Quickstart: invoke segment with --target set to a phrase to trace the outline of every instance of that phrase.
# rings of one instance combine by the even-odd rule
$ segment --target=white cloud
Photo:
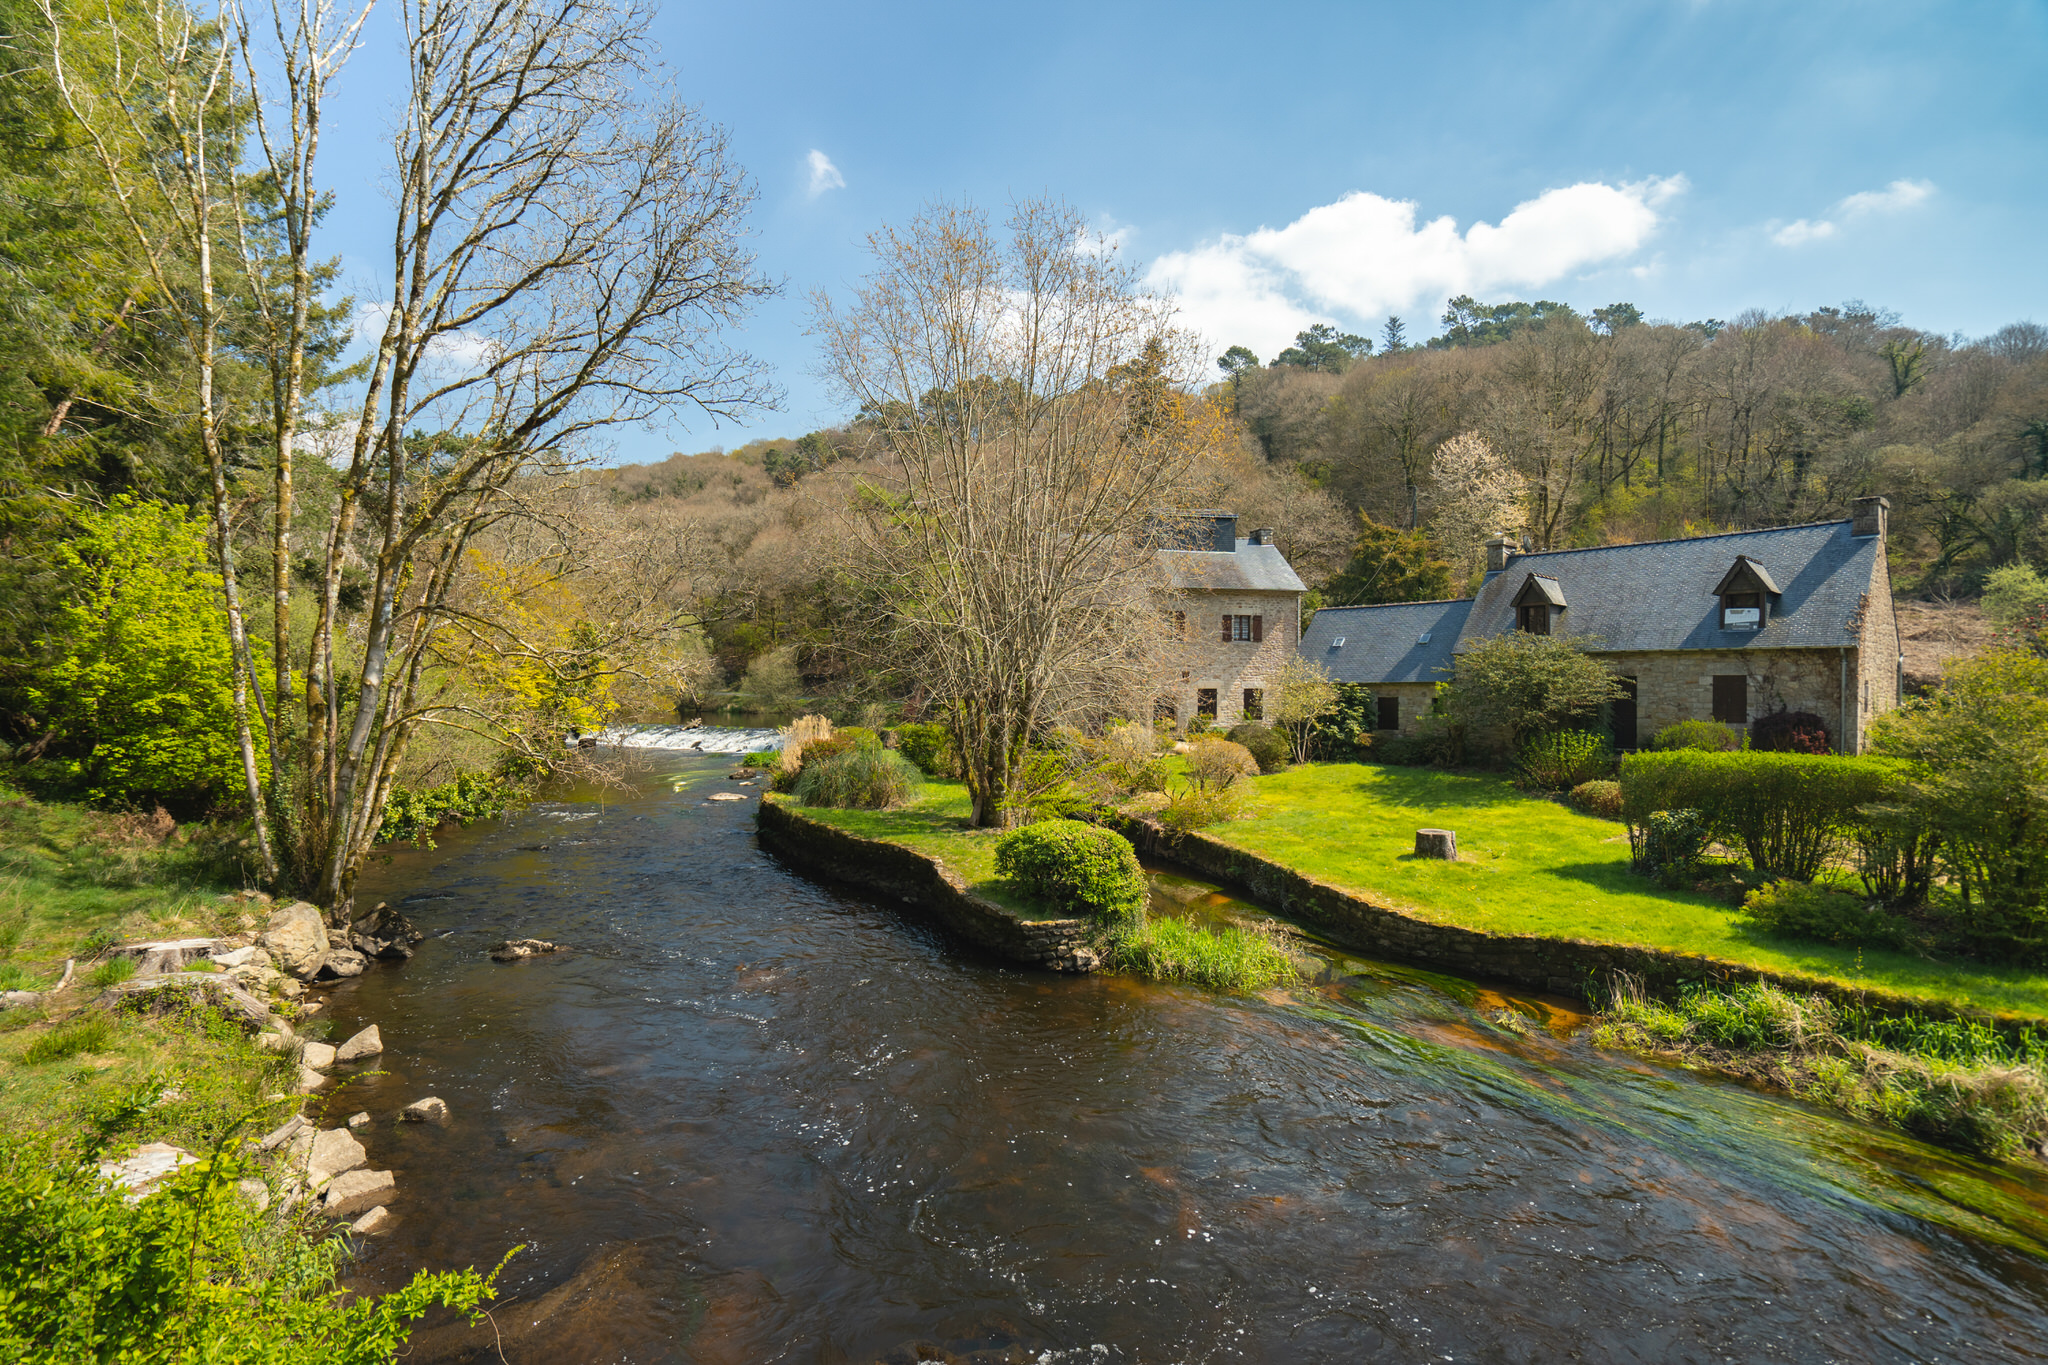
[[[463,370],[480,370],[498,355],[497,345],[481,333],[472,331],[454,331],[435,338],[427,347],[427,358],[431,361],[447,362]],[[386,327],[391,305],[373,302],[358,304],[356,310],[356,341],[374,347],[378,344]]]
[[[846,182],[841,172],[823,151],[813,148],[808,154],[809,177],[808,196],[815,198],[829,190],[845,187]]]
[[[1936,191],[1932,182],[1901,179],[1892,182],[1883,190],[1858,192],[1845,197],[1833,209],[1839,217],[1853,220],[1877,214],[1890,214],[1913,208],[1930,198]],[[1825,219],[1814,221],[1800,219],[1786,225],[1766,224],[1774,242],[1781,246],[1794,247],[1836,236],[1838,223]]]
[[[1779,245],[1788,247],[1801,245],[1811,241],[1827,239],[1835,235],[1837,229],[1834,223],[1824,220],[1814,222],[1804,219],[1800,219],[1776,229],[1772,235],[1772,240]]]
[[[1836,208],[1843,214],[1852,217],[1875,213],[1898,212],[1918,205],[1932,196],[1936,189],[1931,182],[1900,179],[1892,182],[1884,190],[1860,192],[1845,197]]]
[[[1478,221],[1462,233],[1448,216],[1417,225],[1417,204],[1361,191],[1310,211],[1281,229],[1264,228],[1158,257],[1147,274],[1150,285],[1177,294],[1184,320],[1218,345],[1243,344],[1270,356],[1311,323],[1338,314],[1364,319],[1427,307],[1454,295],[1540,288],[1589,267],[1615,262],[1642,248],[1662,222],[1658,208],[1689,188],[1683,175],[1615,185],[1586,183],[1550,190],[1519,205],[1496,225]]]

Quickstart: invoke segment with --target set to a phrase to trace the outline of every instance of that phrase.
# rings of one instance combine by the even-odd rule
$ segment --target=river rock
[[[269,967],[268,955],[257,945],[247,945],[227,951],[218,951],[213,954],[212,960],[224,969],[230,970],[260,963],[264,966]]]
[[[316,1188],[347,1172],[361,1168],[366,1164],[367,1154],[360,1142],[345,1128],[320,1131],[315,1135],[307,1160],[306,1170],[308,1182]]]
[[[337,1218],[349,1217],[385,1203],[395,1194],[395,1178],[391,1171],[374,1171],[356,1169],[335,1177],[327,1186],[322,1199],[322,1211]]]
[[[255,1043],[262,1050],[281,1053],[289,1050],[293,1041],[290,1034],[282,1032],[263,1032],[256,1036]]]
[[[310,1093],[327,1083],[327,1078],[320,1073],[302,1065],[299,1070],[297,1084],[298,1093]]]
[[[349,978],[361,975],[368,967],[370,959],[361,953],[352,949],[334,949],[328,953],[319,970],[317,979],[322,981]]]
[[[491,959],[500,963],[517,961],[528,957],[567,951],[567,947],[550,941],[530,939],[505,941],[488,951]]]
[[[310,980],[320,969],[330,949],[324,921],[319,910],[308,902],[299,901],[286,906],[272,914],[261,939],[262,944],[280,968],[301,980]]]
[[[379,1054],[384,1050],[378,1027],[374,1024],[365,1028],[344,1042],[336,1051],[336,1061],[348,1063]]]
[[[352,1130],[367,1127],[372,1121],[371,1115],[365,1110],[352,1115],[346,1121],[347,1127]]]
[[[12,990],[0,993],[0,1007],[9,1008],[25,1008],[39,1005],[42,1000],[42,993],[22,990]]]
[[[176,1170],[197,1160],[191,1153],[169,1144],[151,1143],[139,1147],[135,1153],[125,1159],[100,1163],[97,1169],[100,1175],[125,1192],[129,1202],[136,1202],[153,1191],[162,1180]]]
[[[334,1065],[337,1049],[331,1045],[311,1040],[302,1043],[299,1059],[302,1065],[317,1070],[324,1070]]]
[[[429,1096],[405,1106],[401,1116],[404,1121],[431,1123],[444,1126],[450,1119],[449,1107],[441,1098]]]
[[[387,960],[404,960],[412,955],[413,945],[423,941],[424,935],[406,916],[381,901],[369,914],[354,921],[350,930],[350,942],[354,949],[369,957]]]
[[[351,1231],[359,1235],[376,1235],[386,1232],[395,1220],[386,1207],[379,1205],[368,1210],[351,1224]]]

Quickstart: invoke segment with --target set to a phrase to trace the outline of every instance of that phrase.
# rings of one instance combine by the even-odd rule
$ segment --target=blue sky
[[[668,0],[654,30],[684,96],[731,130],[734,152],[760,185],[755,244],[762,269],[785,284],[739,340],[774,366],[786,405],[739,428],[683,419],[668,431],[620,433],[616,458],[638,460],[815,428],[845,415],[813,373],[815,344],[803,334],[807,295],[859,277],[864,234],[942,197],[1000,208],[1013,194],[1062,196],[1108,230],[1220,350],[1240,341],[1268,358],[1303,324],[1322,319],[1374,335],[1389,312],[1405,317],[1411,339],[1433,334],[1446,297],[1556,298],[1585,309],[1624,300],[1672,321],[1863,299],[1928,330],[1978,335],[2023,317],[2047,322],[2048,3],[1827,3],[1822,0],[1604,0],[1600,3],[1400,4],[692,4]],[[325,241],[358,299],[376,299],[386,209],[377,185],[396,80],[395,13],[386,9],[335,93],[330,133],[322,171],[339,196]]]

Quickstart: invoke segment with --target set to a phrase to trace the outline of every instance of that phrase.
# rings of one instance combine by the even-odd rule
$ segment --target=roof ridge
[[[1607,545],[1575,547],[1545,551],[1518,552],[1509,559],[1510,565],[1519,560],[1537,557],[1667,545],[1693,544],[1712,539],[1722,539],[1828,526],[1838,526],[1853,523],[1851,518],[1839,518],[1826,521],[1714,533],[1710,535]]]
[[[1317,608],[1317,615],[1333,611],[1366,610],[1390,607],[1433,605],[1444,605],[1476,601],[1476,598],[1458,598],[1454,599],[1427,599],[1418,601],[1368,604],[1354,604],[1343,606],[1325,606]]]

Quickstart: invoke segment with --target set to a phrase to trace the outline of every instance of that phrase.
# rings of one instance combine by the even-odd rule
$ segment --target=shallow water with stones
[[[1254,998],[1019,969],[941,936],[898,907],[798,877],[756,847],[751,802],[712,802],[731,760],[662,756],[663,781],[634,796],[572,790],[371,865],[358,895],[398,903],[429,936],[414,958],[334,989],[334,1036],[377,1022],[389,1051],[329,1102],[332,1116],[368,1109],[371,1165],[397,1172],[396,1229],[370,1244],[353,1282],[389,1288],[423,1267],[490,1266],[515,1243],[502,1304],[480,1332],[431,1326],[410,1359],[541,1361],[1721,1361],[1986,1361],[2048,1358],[2048,1177],[1971,1161],[1773,1095],[1591,1048],[1567,1005],[1326,951],[1313,985]],[[1249,910],[1197,882],[1160,878],[1157,911],[1214,916]],[[507,936],[559,939],[574,952],[500,967],[483,950]],[[447,1099],[455,1119],[440,1129],[392,1122],[401,1104],[428,1093]],[[1525,1033],[1494,1022],[1514,1008]]]

